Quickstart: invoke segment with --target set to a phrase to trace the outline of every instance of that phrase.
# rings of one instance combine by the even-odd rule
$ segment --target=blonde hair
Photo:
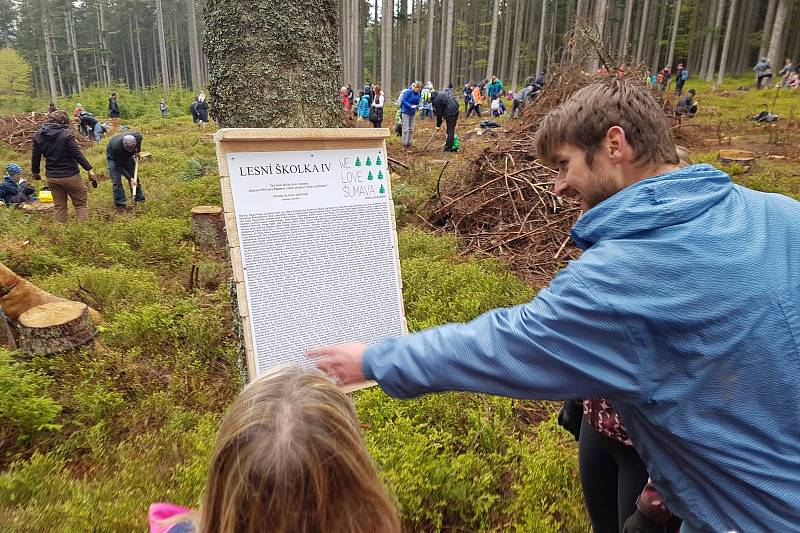
[[[341,390],[319,371],[287,366],[255,380],[245,388],[230,408],[220,425],[197,523],[197,531],[219,533],[304,532],[344,533],[401,532],[396,507],[384,491],[367,451],[352,402]]]

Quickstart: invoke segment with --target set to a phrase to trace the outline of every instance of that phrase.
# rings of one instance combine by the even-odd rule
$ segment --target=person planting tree
[[[126,194],[122,181],[123,176],[128,180],[134,202],[144,202],[145,197],[140,178],[136,172],[136,165],[139,155],[143,138],[142,134],[138,132],[132,132],[117,135],[110,140],[106,148],[106,155],[109,174],[111,179],[115,206],[118,211],[124,210],[127,202]]]

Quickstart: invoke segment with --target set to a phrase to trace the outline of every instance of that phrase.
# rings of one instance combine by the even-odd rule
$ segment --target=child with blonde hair
[[[351,400],[328,378],[317,370],[287,367],[256,379],[243,390],[221,422],[199,511],[191,511],[168,504],[152,504],[150,511],[151,533],[263,533],[344,533],[401,532],[396,507],[383,489],[366,448]]]

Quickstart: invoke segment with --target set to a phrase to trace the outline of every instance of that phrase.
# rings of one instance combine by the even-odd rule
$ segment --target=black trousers
[[[605,436],[598,432],[584,419],[581,426],[579,445],[579,462],[581,482],[588,511],[594,533],[620,533],[626,520],[636,509],[635,502],[649,479],[648,472],[635,449]]]
[[[444,147],[444,151],[448,152],[452,151],[452,147],[453,145],[456,125],[457,123],[458,115],[453,116],[448,116],[444,117],[446,128],[446,142]]]

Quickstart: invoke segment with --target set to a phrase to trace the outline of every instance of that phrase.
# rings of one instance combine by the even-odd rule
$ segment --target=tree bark
[[[768,6],[763,26],[758,56],[759,59],[767,55],[769,42],[775,17],[775,13],[777,5],[777,0],[769,0]]]
[[[736,12],[737,0],[732,0],[729,9],[729,13],[720,62],[716,84],[720,86],[724,78],[730,45],[731,40],[731,36],[733,32],[735,18]]]
[[[421,58],[422,28],[421,22],[422,0],[414,0],[413,17],[414,15],[414,62],[413,77],[418,78],[422,78],[422,72],[421,68],[422,64]]]
[[[660,68],[661,43],[663,35],[663,31],[666,15],[667,3],[662,3],[659,10],[659,14],[657,20],[656,38],[653,44],[653,50],[652,65],[657,68]]]
[[[392,91],[392,38],[394,10],[394,0],[383,0],[382,17],[382,48],[381,83],[383,92],[391,99]]]
[[[105,81],[106,85],[111,85],[112,81],[111,70],[111,60],[109,47],[107,41],[107,31],[105,23],[105,18],[103,8],[103,0],[98,0],[99,39],[100,39],[101,55],[101,64],[103,64]]]
[[[775,15],[775,19],[772,28],[768,57],[775,74],[782,67],[783,63],[781,59],[783,40],[783,34],[784,24],[789,11],[789,2],[786,0],[778,0],[778,3]]]
[[[202,71],[200,57],[200,50],[198,38],[196,14],[194,0],[186,0],[187,32],[191,74],[191,86],[194,91],[198,91],[202,86]]]
[[[428,0],[427,5],[428,12],[427,23],[426,51],[425,74],[425,81],[432,81],[433,71],[433,39],[435,18],[434,17],[434,0]]]
[[[520,49],[522,45],[521,35],[523,28],[524,0],[517,0],[515,16],[515,24],[513,50],[512,55],[511,78],[511,87],[516,93],[517,87],[519,70],[520,54]]]
[[[191,209],[191,228],[194,242],[202,247],[217,250],[224,250],[227,244],[227,240],[225,230],[224,217],[222,208],[214,206],[197,206]]]
[[[133,24],[131,18],[128,18],[129,31],[130,43],[130,48],[132,55],[132,63],[134,78],[134,86],[137,90],[139,88],[143,85],[140,83],[139,72],[137,65],[137,58],[136,49],[134,45],[133,30]]]
[[[273,0],[254,0],[250,2],[235,0],[207,0],[204,8],[205,28],[204,50],[209,60],[209,95],[211,103],[211,114],[221,127],[335,127],[341,124],[340,104],[337,97],[341,75],[341,63],[337,53],[338,29],[338,0],[299,0],[290,4]],[[270,13],[270,24],[264,24],[264,13]],[[291,31],[291,46],[287,45],[288,31]]]
[[[633,0],[626,0],[624,15],[624,19],[618,51],[618,56],[622,59],[628,52],[628,47],[630,43],[631,20],[633,9]]]
[[[374,84],[379,79],[378,70],[379,41],[378,32],[378,0],[374,0],[374,8],[373,31],[373,57],[372,80]]]
[[[503,43],[501,55],[500,74],[501,79],[508,80],[508,60],[510,44],[510,39],[512,27],[510,23],[510,16],[509,9],[511,2],[510,0],[504,0],[502,22],[503,20]]]
[[[674,54],[677,38],[680,16],[682,0],[675,0],[675,3],[671,36],[667,61],[667,65],[671,67],[673,64]]]
[[[93,339],[96,328],[88,313],[88,305],[78,302],[64,301],[44,304],[33,308],[25,312],[19,319],[18,328],[20,334],[19,345],[22,350],[33,355],[42,355],[60,352],[82,346]]]
[[[163,88],[165,92],[168,92],[170,88],[170,83],[168,59],[166,47],[166,43],[164,27],[162,0],[156,0],[156,13],[158,33],[159,46],[161,70],[161,79]]]
[[[719,0],[717,7],[717,11],[715,19],[711,52],[709,58],[709,65],[706,74],[705,81],[712,81],[714,73],[716,69],[717,60],[719,48],[719,40],[724,14],[724,10],[727,0]]]
[[[547,13],[547,0],[541,0],[542,7],[541,12],[541,16],[539,32],[538,48],[537,52],[536,65],[534,71],[534,75],[537,75],[544,70],[544,48]]]
[[[708,6],[707,16],[703,25],[703,31],[705,36],[704,40],[699,77],[705,79],[709,68],[711,48],[711,44],[713,37],[713,28],[708,26],[713,25],[714,15],[716,9],[717,3],[724,0],[713,0]]]
[[[649,6],[650,6],[650,0],[644,0],[641,16],[639,35],[637,44],[636,61],[638,63],[642,61],[644,49],[644,44],[647,27]]]
[[[138,57],[138,61],[140,73],[140,78],[142,86],[146,86],[144,71],[143,66],[143,58],[141,46],[140,30],[138,24],[138,18],[134,18],[134,22],[135,26],[137,47]]]
[[[43,36],[45,44],[45,48],[47,71],[48,76],[50,101],[55,102],[57,98],[57,92],[55,74],[53,55],[50,38],[50,28],[46,0],[42,0],[41,4],[42,12],[42,16]]]
[[[492,22],[489,47],[486,76],[488,78],[495,74],[495,56],[497,40],[497,36],[499,17],[500,0],[494,0],[492,15]]]
[[[451,67],[453,43],[454,5],[454,0],[447,0],[447,14],[445,30],[445,46],[443,58],[443,62],[441,68],[441,81],[439,86],[442,90],[447,86],[451,79]]]
[[[72,8],[72,4],[71,1],[68,5],[67,19],[69,27],[68,31],[71,37],[71,51],[73,62],[77,88],[78,93],[83,91],[83,86],[81,76],[81,71],[78,53],[76,37],[74,26],[74,20]]]

